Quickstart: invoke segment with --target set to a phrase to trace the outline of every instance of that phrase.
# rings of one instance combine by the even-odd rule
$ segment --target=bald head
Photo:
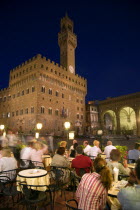
[[[107,141],[107,145],[110,146],[108,145],[112,145],[112,141]]]

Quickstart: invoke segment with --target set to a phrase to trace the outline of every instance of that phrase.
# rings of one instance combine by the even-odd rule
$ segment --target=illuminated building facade
[[[64,128],[64,122],[68,120],[71,124],[71,130],[79,131],[83,132],[85,124],[85,98],[87,91],[87,83],[85,79],[75,73],[75,51],[77,44],[77,38],[73,31],[73,23],[67,15],[61,19],[60,33],[58,35],[58,42],[60,49],[60,65],[49,60],[39,54],[18,66],[10,71],[9,83],[9,87],[1,90],[0,93],[0,124],[4,124],[12,129],[21,130],[27,133],[34,130],[35,126],[39,122],[43,124],[42,132],[47,133],[53,133],[56,135],[62,135]]]
[[[91,119],[91,112],[92,111],[88,112],[92,107],[96,107],[98,110],[98,115],[99,119],[98,120],[99,128],[103,128],[104,134],[125,134],[136,135],[140,136],[140,91],[136,93],[130,94],[112,98],[108,98],[97,103],[95,105],[95,101],[91,101],[88,103],[88,107],[87,114],[88,119]],[[89,129],[91,128],[92,124],[88,124]],[[97,130],[96,128],[93,130]]]

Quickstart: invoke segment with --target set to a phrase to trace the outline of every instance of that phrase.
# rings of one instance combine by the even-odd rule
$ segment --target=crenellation
[[[35,128],[36,121],[47,124],[47,131],[48,133],[53,131],[55,134],[59,134],[61,135],[64,131],[63,125],[66,120],[70,121],[73,126],[74,127],[70,128],[76,131],[75,124],[77,120],[77,106],[83,109],[83,111],[80,111],[80,120],[83,129],[84,127],[84,121],[83,116],[85,116],[85,104],[78,103],[75,99],[79,98],[79,100],[85,100],[86,90],[81,84],[84,81],[82,77],[80,77],[74,73],[70,73],[67,66],[56,63],[45,57],[40,54],[38,54],[21,64],[17,67],[10,71],[12,77],[10,77],[9,86],[10,88],[7,93],[7,89],[0,90],[1,95],[6,97],[10,94],[11,95],[10,104],[7,97],[3,102],[5,106],[9,106],[9,110],[15,113],[13,117],[11,112],[10,118],[5,117],[5,118],[1,120],[5,120],[5,124],[8,122],[11,128],[15,129],[19,129],[20,126],[22,126],[23,131],[28,133]],[[20,110],[24,110],[22,116],[20,114],[16,115],[16,111],[20,112]],[[46,132],[46,128],[44,125],[41,132]],[[23,116],[26,121],[23,125],[22,121]],[[33,72],[36,64],[37,73]],[[50,106],[52,110],[51,114],[48,113]],[[55,110],[60,110],[56,117]],[[32,114],[31,112],[31,107],[35,108]],[[3,106],[1,112],[5,111]],[[28,113],[25,112],[28,107]],[[71,61],[73,59],[71,56]],[[74,64],[72,62],[70,65]],[[4,93],[1,91],[5,91]]]

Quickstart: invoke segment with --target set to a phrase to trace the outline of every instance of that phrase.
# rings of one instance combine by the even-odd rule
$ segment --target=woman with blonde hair
[[[95,210],[99,209],[102,210],[104,209],[106,204],[108,191],[111,187],[112,181],[112,176],[109,169],[106,164],[106,161],[103,159],[99,157],[100,158],[96,158],[94,162],[94,166],[95,172],[91,173],[87,173],[84,175],[83,176],[79,185],[76,192],[76,196],[79,202],[78,203],[78,208],[84,210]]]
[[[42,161],[42,155],[46,153],[47,148],[45,148],[45,145],[40,142],[36,142],[34,143],[33,144],[33,149],[31,151],[31,161],[43,162]]]

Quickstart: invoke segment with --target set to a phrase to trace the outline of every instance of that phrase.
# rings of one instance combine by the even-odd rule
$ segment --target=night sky
[[[59,63],[59,47],[57,41],[57,36],[60,29],[60,20],[65,14],[67,12],[69,16],[74,22],[74,32],[77,34],[78,44],[76,51],[76,73],[87,78],[88,84],[88,89],[87,100],[101,100],[107,97],[113,97],[140,91],[140,18],[140,1],[130,0],[114,0],[110,1],[106,0],[79,1],[67,1],[28,0],[0,0],[0,74],[0,89],[8,86],[9,74],[10,70],[25,61],[39,53],[48,58],[58,63]]]

